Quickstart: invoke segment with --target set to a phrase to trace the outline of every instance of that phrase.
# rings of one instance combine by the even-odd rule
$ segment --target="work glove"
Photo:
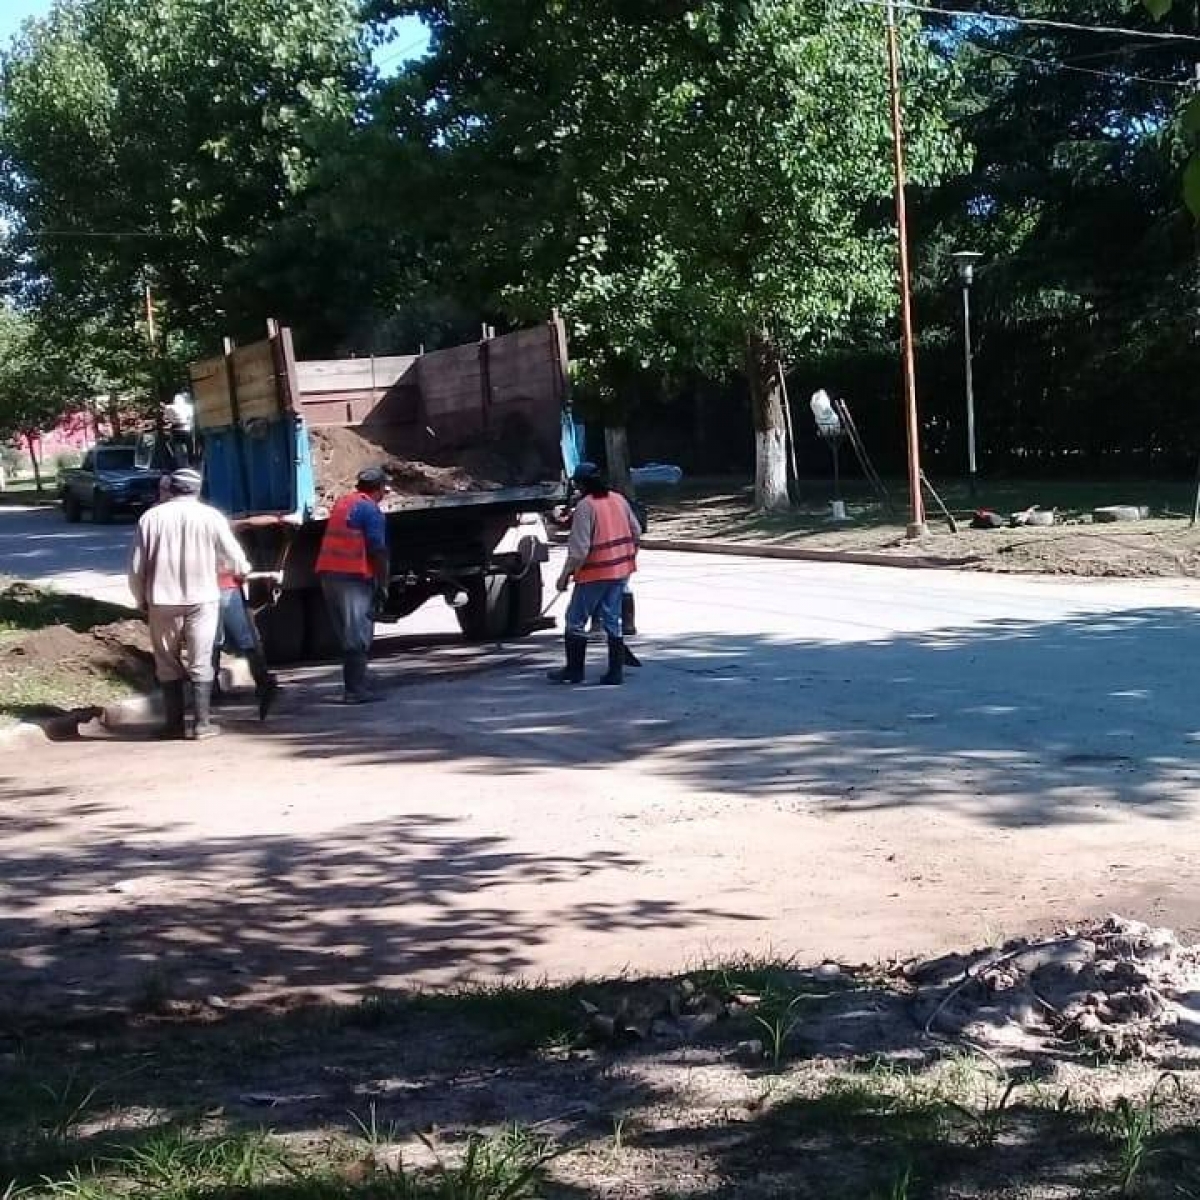
[[[556,584],[557,591],[560,593],[566,592],[570,585],[570,575],[564,572],[559,577]]]

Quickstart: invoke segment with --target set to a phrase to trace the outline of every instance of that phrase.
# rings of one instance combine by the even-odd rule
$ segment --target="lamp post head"
[[[971,251],[955,251],[950,256],[958,271],[960,281],[964,287],[970,287],[974,281],[974,273],[976,264],[984,257],[983,253]]]

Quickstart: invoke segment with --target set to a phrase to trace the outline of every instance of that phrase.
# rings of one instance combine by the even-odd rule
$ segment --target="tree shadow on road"
[[[381,676],[397,688],[391,702],[348,722],[333,723],[312,707],[263,730],[292,753],[319,759],[388,764],[436,762],[482,776],[529,774],[560,767],[590,772],[635,762],[687,789],[759,797],[803,809],[852,812],[929,805],[1002,828],[1096,823],[1129,808],[1161,819],[1189,814],[1200,767],[1200,715],[1192,705],[1194,666],[1200,659],[1200,629],[1190,609],[1155,608],[1045,622],[1005,621],[857,642],[798,641],[775,636],[695,635],[637,645],[646,665],[623,689],[550,687],[536,662],[494,663],[468,678],[452,697],[399,659],[378,664]]]

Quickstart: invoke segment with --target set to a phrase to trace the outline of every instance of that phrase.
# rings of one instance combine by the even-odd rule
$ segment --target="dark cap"
[[[600,481],[603,477],[599,467],[595,464],[590,462],[582,462],[577,465],[572,475],[572,481],[578,484]]]
[[[368,467],[359,472],[356,482],[358,487],[363,490],[375,490],[385,487],[387,482],[387,475],[381,467]]]

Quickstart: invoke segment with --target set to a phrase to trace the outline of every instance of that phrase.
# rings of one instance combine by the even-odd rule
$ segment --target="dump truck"
[[[336,636],[314,571],[329,509],[365,466],[382,466],[390,479],[384,504],[390,555],[390,583],[380,620],[399,620],[433,599],[451,604],[466,639],[498,640],[522,636],[539,626],[548,542],[542,515],[564,500],[564,447],[573,427],[567,414],[568,364],[565,328],[557,317],[542,325],[452,348],[414,355],[297,361],[291,330],[271,321],[265,340],[237,347],[227,340],[222,354],[191,364],[190,373],[197,435],[202,439],[206,498],[232,518],[254,568],[250,598],[268,658],[278,664],[336,655]]]

